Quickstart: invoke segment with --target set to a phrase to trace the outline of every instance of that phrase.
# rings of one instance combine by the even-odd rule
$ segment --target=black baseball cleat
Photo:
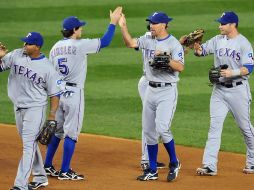
[[[53,165],[49,167],[44,167],[45,171],[48,176],[57,177],[58,177],[59,173],[60,172],[56,170]]]
[[[166,167],[166,165],[165,164],[161,162],[157,162],[157,169],[162,169]]]
[[[181,164],[179,160],[175,163],[170,163],[169,166],[169,172],[167,177],[167,181],[170,182],[176,179],[178,175],[179,171],[181,167]]]
[[[10,189],[11,190],[22,190],[18,187],[15,186]],[[29,187],[28,185],[28,190],[33,190]]]
[[[11,188],[9,189],[11,190],[21,190],[21,189],[15,186]]]
[[[166,165],[165,164],[161,162],[157,162],[157,169],[162,169],[166,167]],[[149,163],[142,163],[141,166],[142,171],[145,171],[143,170],[149,169]]]
[[[243,173],[248,174],[254,174],[254,166],[248,166],[247,168],[247,166],[243,169]]]
[[[208,167],[204,167],[200,168],[197,168],[196,173],[198,174],[196,175],[205,176],[213,176],[217,175],[217,172],[216,172],[212,170]]]
[[[141,181],[156,180],[158,179],[158,173],[157,171],[153,171],[150,169],[146,169],[144,172],[144,174],[137,177],[137,180]]]
[[[75,172],[74,171],[70,169],[68,172],[61,172],[60,170],[58,177],[59,180],[84,180],[85,176],[84,178],[84,175],[80,175]]]
[[[41,187],[46,187],[48,184],[48,182],[42,182],[44,183],[38,182],[30,182],[28,186],[29,188],[35,190],[33,189],[37,189]]]

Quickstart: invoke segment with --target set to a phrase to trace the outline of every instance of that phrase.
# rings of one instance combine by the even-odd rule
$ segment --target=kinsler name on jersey
[[[64,46],[58,47],[52,50],[51,54],[52,58],[59,55],[76,55],[77,49],[77,48],[78,47],[74,46],[68,45],[70,46]]]
[[[32,81],[37,85],[41,86],[40,84],[46,83],[44,79],[42,78],[44,77],[39,76],[38,73],[35,72],[26,67],[19,65],[14,64],[14,70],[15,74],[21,75],[28,78],[28,79]]]

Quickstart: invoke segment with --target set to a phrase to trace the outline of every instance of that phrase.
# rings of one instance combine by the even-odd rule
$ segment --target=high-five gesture
[[[109,23],[116,25],[118,22],[122,14],[122,7],[118,6],[120,7],[118,7],[112,12],[110,9],[110,16],[111,22]]]
[[[126,26],[126,19],[124,14],[122,14],[120,19],[119,20],[119,25],[121,28]]]

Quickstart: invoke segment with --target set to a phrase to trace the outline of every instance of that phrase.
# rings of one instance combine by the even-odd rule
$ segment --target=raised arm
[[[115,28],[121,16],[122,12],[122,7],[118,7],[112,12],[110,9],[110,23],[107,30],[101,39],[101,44],[100,48],[108,47],[111,42],[113,38],[115,32]]]
[[[119,25],[121,28],[121,30],[124,42],[125,42],[126,47],[133,48],[137,48],[138,46],[137,39],[131,37],[131,35],[129,34],[126,21],[125,16],[123,13],[119,21]]]

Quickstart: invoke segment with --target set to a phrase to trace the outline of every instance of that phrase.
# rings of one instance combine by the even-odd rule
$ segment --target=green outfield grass
[[[62,19],[71,15],[75,15],[89,23],[84,28],[84,37],[94,38],[102,36],[109,22],[109,10],[114,8],[118,5],[122,5],[127,19],[130,33],[134,36],[139,36],[146,32],[145,18],[153,12],[158,10],[167,12],[174,20],[170,23],[169,30],[177,38],[197,28],[204,28],[206,32],[204,41],[218,34],[218,23],[213,21],[219,17],[223,11],[232,10],[237,12],[240,18],[239,30],[254,44],[254,27],[253,23],[254,17],[254,5],[252,0],[176,0],[155,0],[151,1],[145,0],[96,0],[92,1],[84,0],[60,0],[56,1],[48,0],[35,0],[31,1],[25,0],[13,0],[11,1],[0,1],[0,40],[6,44],[10,50],[21,47],[23,43],[18,39],[31,31],[39,31],[45,36],[45,45],[42,50],[47,55],[53,44],[61,37],[60,32]],[[85,90],[86,103],[83,132],[97,134],[134,139],[141,139],[141,102],[137,90],[137,84],[142,72],[142,62],[141,53],[124,47],[119,28],[117,28],[116,35],[110,47],[104,49],[98,54],[88,56],[88,72]],[[199,147],[204,147],[209,126],[209,101],[212,88],[208,86],[208,78],[207,73],[213,62],[213,57],[197,58],[190,53],[185,58],[186,65],[185,70],[180,76],[178,105],[172,125],[172,129],[177,144]],[[230,113],[224,124],[221,150],[244,153],[245,147],[241,134]],[[15,123],[12,105],[7,96],[6,88],[8,72],[0,73],[0,123]],[[254,84],[253,77],[250,78],[251,88]],[[252,104],[252,122],[254,112]]]

